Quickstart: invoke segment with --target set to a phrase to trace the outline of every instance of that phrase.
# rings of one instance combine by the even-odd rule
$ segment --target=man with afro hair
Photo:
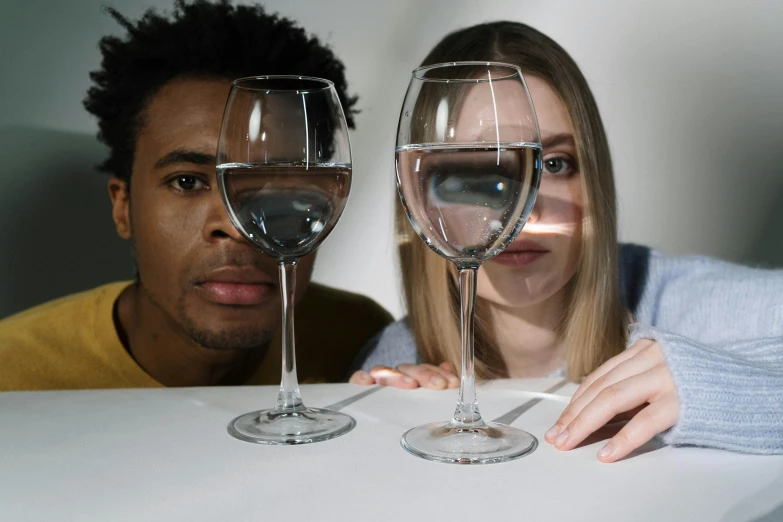
[[[232,225],[224,209],[216,185],[215,155],[223,110],[232,79],[263,74],[286,74],[322,77],[333,81],[349,124],[353,129],[356,99],[348,94],[343,63],[325,46],[288,19],[269,14],[260,6],[233,6],[226,1],[177,1],[169,17],[150,10],[134,23],[113,9],[107,11],[128,32],[125,38],[106,36],[99,44],[104,59],[83,104],[99,121],[99,139],[109,147],[108,156],[99,168],[110,175],[108,186],[117,234],[132,242],[137,271],[135,281],[118,282],[55,300],[0,321],[0,390],[13,390],[269,384],[279,382],[281,361],[280,338],[281,311],[276,262],[248,244]],[[298,373],[304,383],[344,380],[359,349],[392,320],[388,313],[370,299],[309,282],[315,255],[299,260],[296,280]],[[252,299],[239,305],[215,290],[219,286],[246,286]]]

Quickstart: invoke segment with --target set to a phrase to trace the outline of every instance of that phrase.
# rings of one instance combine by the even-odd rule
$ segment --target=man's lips
[[[250,306],[262,304],[272,296],[275,289],[274,285],[264,283],[258,284],[218,282],[205,282],[198,285],[207,299],[218,304]]]
[[[516,241],[510,245],[502,252],[489,260],[503,265],[519,267],[528,265],[538,260],[549,252],[546,248],[530,240]]]
[[[207,274],[196,286],[201,290],[205,298],[218,304],[229,305],[251,306],[261,304],[268,300],[274,293],[276,286],[273,279],[265,273],[252,267],[224,267]]]

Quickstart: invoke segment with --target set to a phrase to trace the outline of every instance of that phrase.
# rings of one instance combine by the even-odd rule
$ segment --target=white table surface
[[[456,397],[455,391],[377,389],[341,410],[355,417],[359,425],[351,432],[332,441],[298,446],[264,446],[239,441],[226,434],[226,424],[236,415],[274,404],[276,387],[0,393],[0,521],[266,521],[446,521],[479,517],[483,520],[570,521],[763,522],[783,521],[783,457],[758,457],[697,448],[646,447],[644,452],[612,465],[596,461],[601,442],[564,453],[555,450],[541,439],[562,410],[566,399],[548,398],[534,405],[512,424],[532,432],[542,442],[533,454],[512,462],[479,466],[462,466],[429,462],[407,454],[399,445],[400,434],[414,425],[450,417]],[[483,417],[493,420],[555,384],[554,379],[496,381],[478,389]],[[347,384],[302,386],[306,404],[326,407],[369,389]],[[569,384],[555,393],[568,397],[576,388]]]

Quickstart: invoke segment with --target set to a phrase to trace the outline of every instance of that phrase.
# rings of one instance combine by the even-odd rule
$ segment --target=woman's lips
[[[502,265],[518,267],[529,265],[550,252],[543,250],[526,250],[524,251],[512,251],[510,252],[504,251],[489,260]]]
[[[258,305],[263,303],[268,300],[274,290],[274,285],[266,283],[244,283],[226,282],[208,281],[198,285],[207,299],[218,304],[228,305],[249,306]]]

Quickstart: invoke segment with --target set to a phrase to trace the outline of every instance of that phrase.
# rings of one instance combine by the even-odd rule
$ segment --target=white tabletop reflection
[[[479,517],[483,520],[571,521],[762,522],[783,521],[783,456],[751,456],[698,448],[661,447],[656,441],[617,464],[602,464],[594,457],[603,443],[596,442],[563,454],[543,441],[543,434],[559,415],[576,385],[559,386],[556,378],[494,381],[478,389],[481,408],[485,419],[500,418],[534,434],[542,442],[533,454],[512,462],[479,466],[442,465],[413,457],[400,448],[400,436],[407,428],[448,417],[454,405],[456,391],[400,390],[339,384],[302,387],[310,406],[333,406],[357,419],[357,428],[342,437],[321,443],[295,446],[265,446],[242,442],[226,434],[226,424],[238,414],[274,403],[276,387],[202,388],[0,393],[0,521],[249,521],[278,520],[431,522]]]

